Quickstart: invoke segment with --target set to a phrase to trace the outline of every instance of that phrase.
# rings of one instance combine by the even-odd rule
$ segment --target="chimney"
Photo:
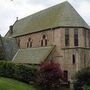
[[[11,35],[13,32],[13,27],[12,24],[9,28],[10,32]]]

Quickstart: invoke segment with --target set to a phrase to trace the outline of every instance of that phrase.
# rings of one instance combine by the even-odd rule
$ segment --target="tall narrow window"
[[[76,63],[76,59],[74,53],[72,56],[72,64],[75,64]]]
[[[27,44],[27,48],[31,48],[32,46],[32,41],[30,37],[29,38]]]
[[[86,53],[84,53],[84,69],[86,66]]]
[[[43,46],[43,40],[41,40],[41,46]]]
[[[17,42],[19,49],[20,47],[20,38],[17,38]]]
[[[78,46],[78,29],[74,29],[74,46]]]
[[[69,29],[65,29],[65,46],[69,46]]]
[[[45,46],[47,46],[47,39],[45,39]]]
[[[41,46],[47,46],[47,38],[45,34],[44,34],[41,39]]]
[[[86,40],[86,30],[84,28],[83,33],[84,35],[85,47],[87,47]]]
[[[68,71],[66,70],[64,70],[64,80],[67,81],[68,81]]]

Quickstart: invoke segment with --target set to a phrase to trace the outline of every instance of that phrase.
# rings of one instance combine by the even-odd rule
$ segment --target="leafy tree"
[[[54,62],[55,61],[44,61],[46,62],[43,62],[40,64],[40,68],[38,74],[39,72],[38,77],[38,83],[41,88],[41,90],[45,90],[43,89],[48,90],[54,90],[54,89],[58,90],[59,86],[60,88],[60,83],[63,78],[62,74],[63,76],[62,71],[59,64]]]

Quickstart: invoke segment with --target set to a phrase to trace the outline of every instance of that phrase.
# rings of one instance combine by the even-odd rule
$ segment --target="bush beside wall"
[[[2,77],[6,77],[16,79],[20,81],[27,82],[25,83],[35,82],[36,78],[37,73],[36,75],[37,71],[37,69],[35,68],[29,67],[31,66],[21,64],[17,64],[10,62],[2,61],[4,62],[0,62],[0,76]]]

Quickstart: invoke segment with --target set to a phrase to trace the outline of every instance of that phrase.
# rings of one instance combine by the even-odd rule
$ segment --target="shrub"
[[[40,68],[38,72],[39,73],[38,76],[38,81],[37,79],[38,83],[39,87],[40,85],[41,90],[51,90],[56,89],[57,90],[59,88],[61,80],[62,80],[62,71],[59,64],[54,62],[55,61],[48,61],[41,63]]]
[[[29,83],[27,82],[35,81],[36,77],[36,72],[37,72],[35,68],[33,68],[20,64],[18,65],[17,66],[15,70],[15,77],[16,79]]]
[[[29,66],[21,64],[17,64],[10,62],[5,62],[7,61],[4,62],[0,62],[0,76],[11,78],[13,78],[27,83],[34,82],[35,82],[37,70],[36,68],[33,68]]]
[[[88,68],[85,68],[77,72],[76,77],[76,81],[74,85],[75,90],[79,90],[83,85],[90,85],[90,67],[86,67]]]
[[[15,66],[16,65],[10,62],[7,62],[3,61],[5,62],[0,62],[0,76],[9,77],[10,78],[14,76],[14,75],[15,67],[14,69]]]

